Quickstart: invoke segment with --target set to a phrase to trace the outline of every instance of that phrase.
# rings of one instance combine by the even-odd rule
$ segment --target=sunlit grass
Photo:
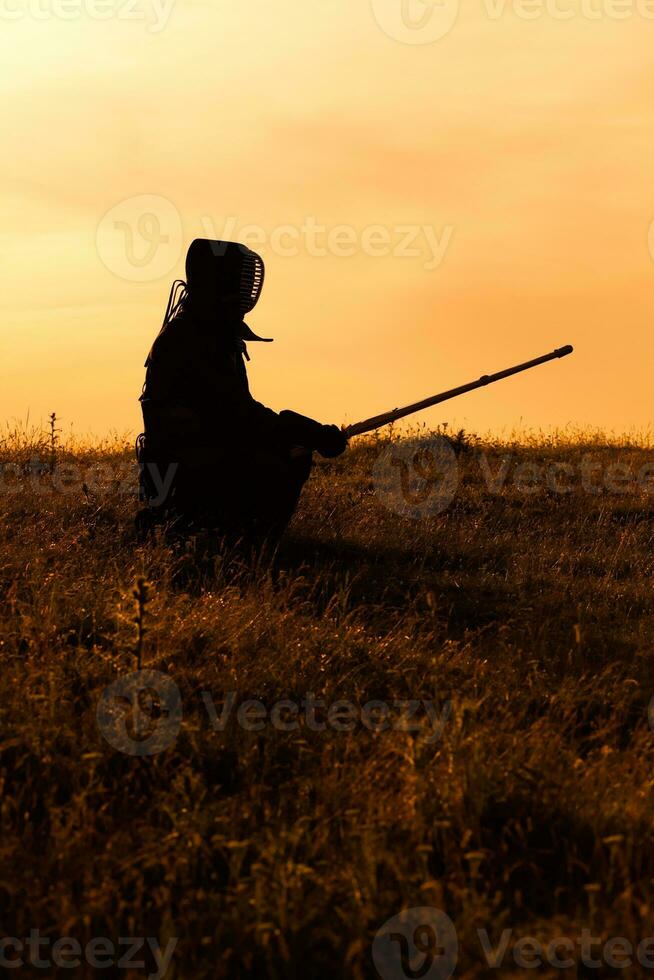
[[[654,892],[654,741],[646,713],[654,687],[653,635],[654,500],[648,484],[634,479],[652,460],[649,438],[573,431],[458,439],[461,488],[445,513],[419,520],[406,520],[388,511],[375,492],[371,469],[389,434],[360,440],[342,460],[319,464],[275,565],[239,571],[203,550],[174,551],[163,541],[136,543],[133,451],[121,436],[95,446],[60,442],[57,467],[76,464],[80,474],[65,485],[24,467],[48,449],[47,434],[8,429],[0,441],[1,459],[16,465],[3,483],[0,564],[0,774],[2,780],[0,896],[4,935],[27,936],[33,927],[54,936],[179,936],[174,977],[374,977],[369,946],[379,925],[405,907],[429,905],[445,910],[457,924],[461,950],[457,976],[481,976],[485,963],[476,930],[485,928],[496,942],[505,926],[520,935],[576,937],[581,928],[638,941],[651,933]],[[301,702],[310,692],[328,704],[421,699],[452,708],[441,737],[430,742],[428,725],[415,732],[355,730],[246,731],[234,721],[214,733],[201,696],[204,690],[218,706],[228,692],[271,706],[283,698]],[[98,699],[108,683],[134,670],[141,637],[143,665],[171,676],[182,691],[184,714],[180,735],[166,751],[150,758],[125,757],[106,742],[95,724]],[[570,492],[524,488],[514,474],[521,463],[571,466]],[[635,476],[626,491],[609,489],[606,473],[618,463]],[[484,482],[481,457],[494,475],[508,457],[508,477],[496,491]],[[145,606],[135,610],[134,587],[140,577],[151,583]],[[587,456],[597,465],[590,492],[579,474]]]

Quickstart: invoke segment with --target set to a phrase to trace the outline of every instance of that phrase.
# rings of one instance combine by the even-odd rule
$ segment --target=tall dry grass
[[[23,938],[33,929],[55,937],[142,936],[179,937],[169,978],[361,978],[375,976],[369,950],[378,927],[403,908],[433,905],[454,919],[460,941],[457,977],[489,976],[477,933],[576,937],[583,928],[637,942],[654,933],[654,737],[648,723],[648,703],[654,691],[654,607],[652,602],[654,498],[646,484],[617,493],[601,483],[615,463],[637,472],[654,458],[648,443],[577,433],[574,438],[458,439],[461,488],[446,513],[416,521],[396,516],[378,500],[370,473],[385,439],[361,441],[342,460],[319,464],[276,563],[238,571],[220,559],[135,541],[130,449],[120,439],[94,447],[59,442],[55,475],[39,468],[48,451],[47,435],[6,432],[0,446],[3,470],[0,564],[0,933]],[[222,732],[213,732],[201,692],[219,705],[227,692],[271,706],[281,699],[303,700],[309,691],[328,704],[421,699],[452,708],[440,738],[431,741],[427,724],[416,732],[355,730],[248,731],[232,720]],[[140,602],[142,666],[170,675],[181,691],[184,715],[179,735],[164,753],[131,758],[109,746],[98,727],[95,710],[105,687],[136,668]],[[568,463],[577,474],[589,455],[601,466],[600,493],[588,492],[577,478],[570,493],[526,489],[513,479],[519,463]],[[480,453],[494,474],[509,457],[508,481],[495,493],[483,482]],[[139,578],[150,586],[144,602],[132,594]],[[109,970],[104,975],[140,976],[143,972]]]

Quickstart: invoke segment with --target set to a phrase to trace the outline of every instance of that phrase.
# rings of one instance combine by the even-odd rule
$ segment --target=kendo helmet
[[[186,285],[191,302],[195,296],[209,297],[219,303],[234,302],[241,320],[256,306],[261,294],[265,277],[265,267],[262,257],[243,244],[203,239],[195,239],[189,248],[186,259]],[[265,340],[254,333],[244,324],[240,334],[247,340]]]

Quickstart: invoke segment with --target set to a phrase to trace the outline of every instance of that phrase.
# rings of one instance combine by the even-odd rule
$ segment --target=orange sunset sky
[[[42,420],[53,410],[78,434],[137,431],[144,358],[161,321],[172,279],[183,274],[184,247],[195,237],[247,237],[267,260],[267,286],[249,324],[276,344],[251,346],[250,382],[255,396],[278,409],[289,407],[329,422],[351,422],[572,343],[574,357],[425,413],[427,423],[451,421],[476,430],[575,423],[619,430],[648,427],[654,410],[651,376],[654,357],[654,124],[654,4],[627,0],[533,0],[520,6],[506,0],[445,0],[439,5],[410,0],[129,0],[5,0],[0,0],[0,66],[2,85],[0,418]]]

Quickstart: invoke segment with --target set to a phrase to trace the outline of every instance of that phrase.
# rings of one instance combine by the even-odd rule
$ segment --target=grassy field
[[[394,513],[380,490],[379,459],[390,441],[359,441],[341,461],[319,463],[275,564],[240,570],[206,554],[206,541],[173,552],[162,540],[139,546],[132,529],[136,503],[130,450],[121,444],[53,448],[36,438],[8,432],[2,444],[0,583],[0,935],[25,940],[33,929],[50,942],[70,936],[82,946],[97,938],[156,937],[162,951],[175,938],[167,978],[373,978],[372,941],[386,921],[417,906],[448,914],[457,929],[458,960],[420,972],[425,956],[416,951],[413,976],[470,978],[484,976],[639,975],[635,946],[654,934],[654,740],[647,713],[654,690],[654,451],[640,441],[569,432],[496,441],[454,436],[459,482],[450,505],[432,514],[428,494],[417,494],[417,516]],[[132,755],[110,744],[104,690],[137,670],[139,663],[177,685],[183,712],[179,726],[169,702],[147,694],[124,724],[132,744],[146,746],[151,731],[166,734],[162,751]],[[530,935],[544,945],[559,936],[576,943],[567,972],[548,964],[530,970],[514,943]],[[98,976],[157,976],[156,955],[148,948],[144,968],[108,966]],[[33,975],[92,976],[95,970],[83,956],[79,967],[33,968]],[[483,942],[498,947],[503,930],[511,930],[500,969],[489,967]],[[405,973],[392,940],[382,980],[401,980]],[[593,968],[578,942],[584,929],[596,938]],[[615,936],[633,943],[632,967],[621,944],[603,948]]]

